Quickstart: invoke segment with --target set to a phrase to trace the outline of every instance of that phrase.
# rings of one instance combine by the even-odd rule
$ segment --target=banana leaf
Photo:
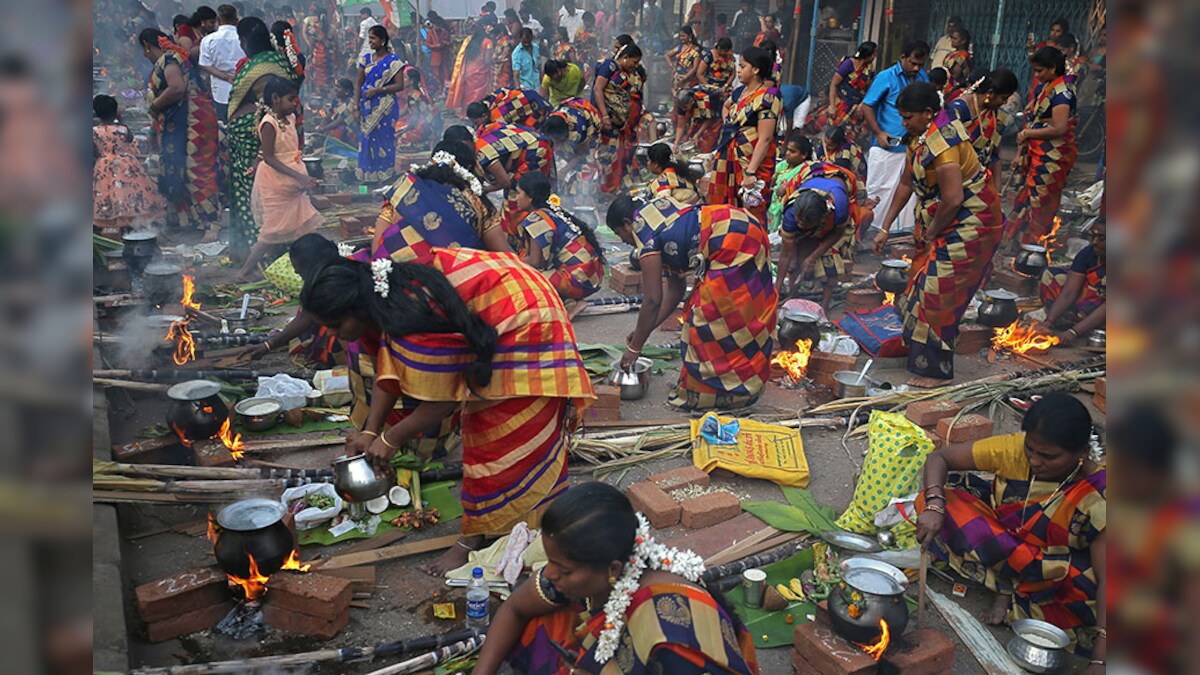
[[[792,647],[795,626],[809,621],[808,616],[815,614],[816,604],[809,601],[790,602],[786,608],[774,612],[761,608],[746,607],[744,589],[740,585],[726,592],[726,597],[732,604],[753,638],[756,648]],[[799,578],[802,572],[813,568],[813,553],[810,547],[790,557],[762,568],[767,576],[766,583],[771,586],[786,584],[793,578]],[[787,623],[787,617],[790,613],[793,622]]]
[[[579,350],[585,367],[592,376],[606,376],[613,370],[612,364],[621,358],[625,350],[623,346],[603,344],[579,344]],[[660,374],[670,366],[669,362],[679,358],[679,351],[675,349],[647,346],[642,349],[642,356],[652,360],[651,373]]]
[[[825,531],[838,529],[835,524],[839,514],[831,507],[818,503],[808,489],[781,486],[785,498],[791,505],[804,511],[811,521]]]
[[[444,481],[427,485],[422,493],[423,499],[428,508],[436,508],[440,513],[439,523],[461,517],[463,512],[460,500],[451,490],[456,484],[452,481]],[[356,529],[336,537],[329,533],[329,525],[327,523],[312,529],[298,532],[297,537],[300,545],[327,545],[355,539],[369,538],[370,536]],[[400,516],[403,512],[414,508],[410,506],[405,508],[392,507],[380,515],[381,520],[376,530],[376,534],[390,530],[411,528],[399,528],[389,522]]]

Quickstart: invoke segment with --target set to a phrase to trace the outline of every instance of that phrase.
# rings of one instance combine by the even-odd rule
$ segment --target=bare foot
[[[206,231],[200,242],[202,244],[212,243],[219,240],[219,233],[216,229],[211,229]]]
[[[457,568],[467,563],[470,553],[483,547],[485,540],[482,535],[461,536],[455,544],[435,560],[419,568],[425,573],[438,578],[444,577],[446,572]]]
[[[914,376],[906,382],[907,386],[918,388],[934,388],[948,385],[953,383],[953,380],[939,379],[938,378]]]
[[[1003,593],[997,593],[992,605],[985,611],[982,618],[984,623],[988,625],[1002,625],[1005,621],[1012,599],[1010,595]]]

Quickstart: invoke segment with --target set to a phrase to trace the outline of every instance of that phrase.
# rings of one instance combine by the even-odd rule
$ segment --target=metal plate
[[[254,498],[236,502],[223,508],[217,515],[217,522],[222,528],[237,531],[251,531],[266,528],[278,522],[283,518],[285,511],[282,504],[273,500],[262,498]]]
[[[907,269],[912,266],[910,262],[900,259],[888,259],[881,262],[881,266],[903,269]]]
[[[220,390],[220,385],[214,382],[203,380],[191,380],[174,385],[168,389],[167,393],[168,397],[174,400],[185,401],[192,401],[204,399],[219,394]]]
[[[152,276],[170,276],[182,274],[182,268],[178,265],[160,262],[149,263],[145,269],[146,274]]]
[[[1016,300],[1019,296],[1012,292],[1005,289],[994,289],[985,291],[985,297],[996,300]]]
[[[850,551],[867,553],[881,551],[882,549],[876,540],[870,537],[853,533],[841,531],[828,531],[820,533],[821,538],[828,543],[840,549]],[[869,383],[868,379],[864,377],[864,385]],[[853,372],[853,376],[857,377],[858,372]]]
[[[158,236],[154,233],[146,232],[131,232],[122,236],[122,240],[131,242],[138,241],[156,240]]]
[[[1034,619],[1020,619],[1013,622],[1011,626],[1014,632],[1034,645],[1046,649],[1064,649],[1071,643],[1068,635],[1061,629],[1047,622]]]
[[[908,586],[908,582],[902,571],[890,564],[877,560],[865,558],[852,558],[842,562],[840,568],[842,580],[849,586],[864,593],[879,595],[896,595],[904,592]]]

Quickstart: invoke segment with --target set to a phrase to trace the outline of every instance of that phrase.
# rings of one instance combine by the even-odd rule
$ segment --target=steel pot
[[[653,363],[651,359],[640,356],[630,370],[623,370],[619,361],[612,364],[612,369],[608,378],[608,383],[619,388],[621,400],[639,400],[647,394],[649,389],[649,370]]]
[[[143,294],[147,301],[156,306],[164,306],[178,303],[182,297],[182,268],[177,265],[160,262],[152,262],[145,266],[143,284]]]
[[[883,260],[880,271],[876,274],[875,281],[877,287],[884,292],[899,293],[904,291],[908,283],[910,263],[899,259]]]
[[[815,345],[821,341],[818,326],[818,316],[811,312],[793,309],[785,309],[780,318],[777,334],[780,348],[789,351],[795,351],[800,340],[809,339]]]
[[[306,171],[310,177],[320,180],[324,179],[324,170],[321,157],[303,157],[302,160],[305,166]]]
[[[366,515],[366,502],[387,494],[391,482],[387,476],[381,476],[374,469],[364,453],[349,457],[338,458],[332,462],[335,488],[350,506],[350,517],[357,519]]]
[[[828,599],[829,615],[835,631],[843,637],[853,642],[867,644],[875,642],[881,636],[880,619],[887,621],[891,635],[898,636],[903,634],[909,619],[909,611],[903,595],[908,583],[907,579],[899,569],[887,563],[864,558],[850,558],[841,563],[841,581],[835,586]]]
[[[1025,277],[1039,277],[1048,266],[1048,260],[1046,247],[1038,245],[1027,244],[1021,246],[1021,250],[1016,257],[1013,264],[1014,270]]]
[[[283,403],[279,399],[268,397],[256,397],[245,399],[239,402],[233,408],[242,426],[249,430],[258,432],[270,430],[276,426],[282,418]]]
[[[145,232],[131,232],[122,236],[123,247],[121,256],[132,274],[141,274],[149,263],[158,256],[160,252],[156,234]]]
[[[1019,318],[1019,310],[1016,304],[1017,294],[1003,289],[985,291],[985,301],[981,306],[978,312],[978,322],[982,325],[992,328],[1002,328],[1010,325]]]
[[[1057,673],[1064,669],[1067,663],[1065,649],[1069,644],[1069,638],[1063,630],[1049,623],[1034,619],[1021,619],[1013,622],[1012,627],[1016,635],[1007,644],[1006,651],[1023,669],[1036,673],[1045,674]]]
[[[295,537],[283,520],[285,509],[279,501],[261,498],[255,498],[238,501],[223,508],[216,516],[217,533],[214,545],[214,554],[221,569],[230,575],[244,579],[250,577],[250,557],[252,556],[259,574],[269,576],[281,569],[295,548]]]
[[[849,398],[862,397],[868,395],[868,388],[876,383],[870,377],[864,376],[859,384],[858,382],[860,371],[836,371],[833,376],[837,384],[837,393],[839,398]]]
[[[201,440],[215,437],[229,417],[228,408],[219,396],[220,384],[205,380],[192,380],[173,385],[166,393],[172,401],[167,413],[167,424],[189,440]]]
[[[1102,329],[1094,329],[1087,334],[1087,346],[1094,348],[1106,348],[1106,331]]]

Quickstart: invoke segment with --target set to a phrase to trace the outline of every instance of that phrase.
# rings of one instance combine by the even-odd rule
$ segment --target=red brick
[[[800,653],[813,672],[823,675],[854,675],[870,673],[876,670],[877,664],[873,659],[856,646],[838,635],[827,625],[817,620],[797,625],[794,631],[794,641],[795,651]]]
[[[630,486],[626,493],[636,511],[642,512],[649,520],[653,527],[658,528],[669,527],[679,523],[681,515],[681,508],[679,504],[657,485],[648,481],[642,481]]]
[[[597,396],[597,400],[591,405],[598,408],[606,408],[620,410],[621,406],[620,391],[619,387],[611,385],[595,385],[594,390]]]
[[[882,306],[884,299],[884,292],[873,289],[856,289],[848,292],[846,297],[845,306],[845,312],[857,312],[863,310],[870,311]]]
[[[941,631],[931,628],[923,628],[908,633],[900,643],[893,642],[893,646],[884,654],[880,668],[881,673],[894,673],[898,675],[940,675],[953,672],[955,656],[955,646],[952,640]]]
[[[979,440],[991,436],[994,425],[992,420],[981,415],[975,414],[966,414],[958,418],[957,422],[951,417],[938,420],[936,430],[938,435],[945,439],[950,443],[959,443]]]
[[[340,229],[341,238],[351,238],[363,235],[364,228],[358,216],[344,215],[339,217]]]
[[[179,443],[179,437],[173,432],[172,433],[112,446],[112,452],[114,461],[129,463],[164,463],[158,461],[163,458],[163,451]]]
[[[354,199],[354,194],[343,192],[341,193],[331,193],[324,196],[333,204],[341,206],[347,206],[351,205]]]
[[[1038,280],[1033,278],[1027,278],[1017,273],[1011,269],[1012,265],[1011,259],[1006,261],[999,261],[987,287],[996,287],[1011,291],[1023,297],[1032,296],[1036,290]]]
[[[1098,394],[1093,396],[1093,405],[1101,412],[1106,414],[1106,396],[1102,396]]]
[[[135,588],[135,596],[140,617],[148,623],[226,602],[232,599],[225,574],[214,566],[189,570],[143,584]]]
[[[630,295],[640,293],[641,285],[641,272],[633,270],[632,266],[627,263],[620,263],[612,266],[609,278],[609,284],[610,288],[622,295]]]
[[[268,583],[268,591],[266,597],[266,604],[292,611],[326,619],[335,618],[348,608],[353,594],[351,580],[314,573],[280,573],[273,576]]]
[[[752,514],[744,512],[737,516],[712,527],[693,531],[684,531],[672,537],[664,538],[663,544],[671,547],[690,550],[707,559],[758,533],[767,527],[766,523]]]
[[[924,430],[928,438],[933,442],[933,446],[935,450],[944,448],[948,445],[945,439],[933,430],[926,428]]]
[[[962,409],[962,405],[946,399],[917,401],[909,404],[905,411],[905,416],[916,425],[923,427],[932,427],[940,420],[948,417],[953,418]]]
[[[994,334],[994,329],[986,326],[971,324],[961,326],[955,344],[955,353],[963,355],[974,354],[989,346]]]
[[[308,636],[323,640],[331,639],[347,626],[349,621],[349,607],[332,619],[328,619],[291,611],[275,605],[264,604],[264,622],[271,627],[285,632]]]
[[[1102,398],[1106,398],[1106,377],[1102,377],[1094,379],[1094,387],[1095,395]]]
[[[836,387],[836,382],[833,378],[834,373],[845,370],[853,370],[857,361],[857,357],[853,356],[829,353],[814,350],[811,354],[807,369],[807,376],[816,384],[832,387]]]
[[[314,207],[319,210],[327,210],[332,208],[333,202],[329,199],[327,195],[321,195],[311,195],[310,199]]]
[[[726,521],[735,517],[741,512],[740,500],[734,495],[728,492],[719,491],[706,494],[685,500],[681,503],[681,522],[687,529],[699,529],[711,526]]]
[[[652,476],[648,479],[667,492],[671,492],[687,486],[695,485],[704,488],[709,487],[711,480],[709,474],[694,465],[689,465],[671,471],[663,472]]]
[[[151,623],[147,623],[146,630],[147,640],[152,643],[157,643],[213,628],[234,606],[233,602],[227,598],[225,602],[208,606]]]

